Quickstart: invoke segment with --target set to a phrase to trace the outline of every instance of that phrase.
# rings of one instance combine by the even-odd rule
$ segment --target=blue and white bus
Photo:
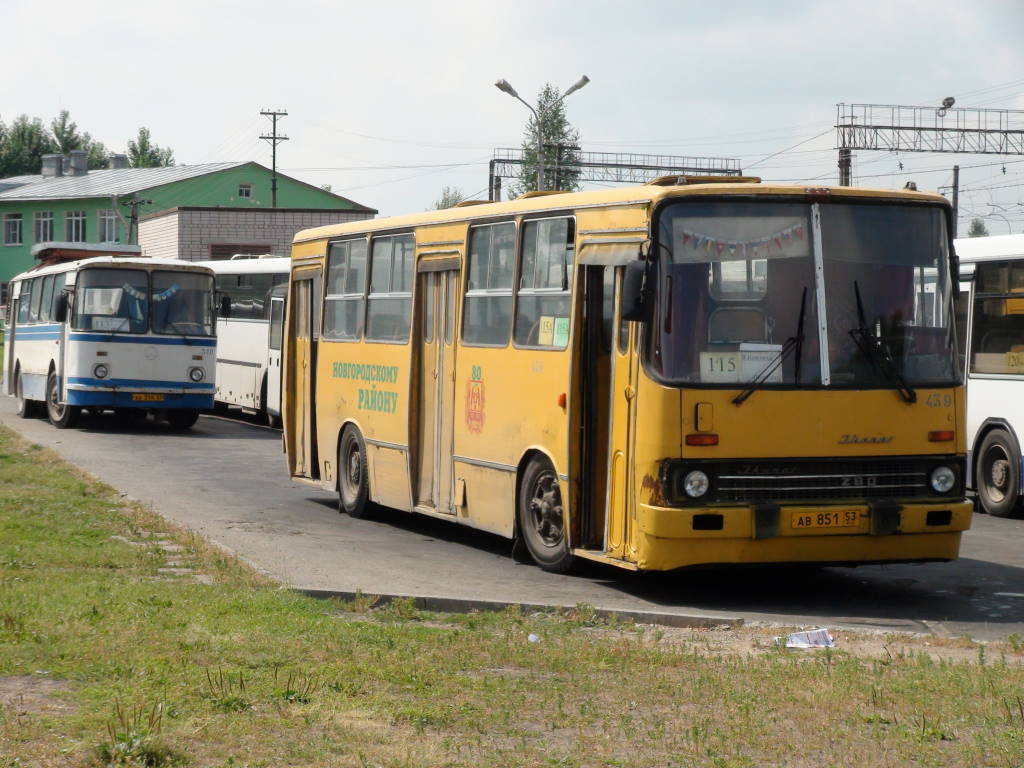
[[[197,420],[200,410],[213,407],[216,346],[213,304],[214,276],[208,268],[176,260],[106,255],[48,264],[45,252],[42,264],[12,278],[8,308],[4,391],[18,398],[18,414],[27,419],[43,408],[56,428],[72,427],[82,410],[148,410],[167,420],[175,429],[189,429]],[[75,243],[71,251],[89,253],[90,247]]]

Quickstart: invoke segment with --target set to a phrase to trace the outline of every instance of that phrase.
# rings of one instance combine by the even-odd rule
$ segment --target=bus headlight
[[[709,485],[709,480],[707,475],[703,471],[697,470],[692,470],[685,475],[683,483],[683,487],[686,494],[691,498],[698,498],[704,495],[708,491]]]
[[[108,365],[100,363],[95,365],[93,369],[93,374],[95,378],[100,379],[106,379],[109,373]]]
[[[947,466],[941,465],[932,470],[930,477],[930,484],[933,490],[938,493],[945,493],[951,490],[956,484],[956,476],[953,470]]]
[[[192,381],[197,383],[203,381],[205,377],[205,373],[203,368],[197,367],[193,367],[189,369],[189,377]]]

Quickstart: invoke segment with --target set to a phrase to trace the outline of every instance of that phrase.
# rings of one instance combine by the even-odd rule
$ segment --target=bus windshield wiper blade
[[[854,289],[856,298],[859,327],[850,330],[849,334],[863,354],[870,360],[873,365],[890,383],[894,385],[901,396],[908,403],[914,403],[917,399],[916,391],[908,384],[899,371],[893,359],[891,350],[882,335],[866,324],[858,283],[854,280]]]
[[[777,355],[768,362],[743,391],[731,401],[736,405],[740,405],[754,393],[784,362],[786,358],[792,351],[796,349],[795,383],[799,385],[803,337],[803,330],[805,314],[807,289],[804,285],[802,295],[797,327],[795,335],[788,338]]]

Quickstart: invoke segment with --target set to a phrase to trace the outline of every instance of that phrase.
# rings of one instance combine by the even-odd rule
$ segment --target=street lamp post
[[[536,126],[537,160],[537,190],[544,190],[544,144],[542,116],[543,112],[539,104],[537,109],[521,98],[514,88],[504,79],[500,79],[494,83],[498,89],[520,101],[530,110],[534,117]],[[562,101],[568,96],[588,84],[591,80],[585,75],[583,75],[555,101],[548,107],[553,107]]]

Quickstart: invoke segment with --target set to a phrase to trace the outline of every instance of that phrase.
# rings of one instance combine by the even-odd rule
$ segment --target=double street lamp
[[[537,149],[537,190],[544,190],[544,163],[543,108],[538,102],[538,109],[521,98],[514,88],[503,78],[494,83],[498,89],[523,103],[531,112],[535,118]],[[551,108],[558,104],[571,94],[582,88],[591,81],[586,75],[583,75],[556,100],[546,107]]]

